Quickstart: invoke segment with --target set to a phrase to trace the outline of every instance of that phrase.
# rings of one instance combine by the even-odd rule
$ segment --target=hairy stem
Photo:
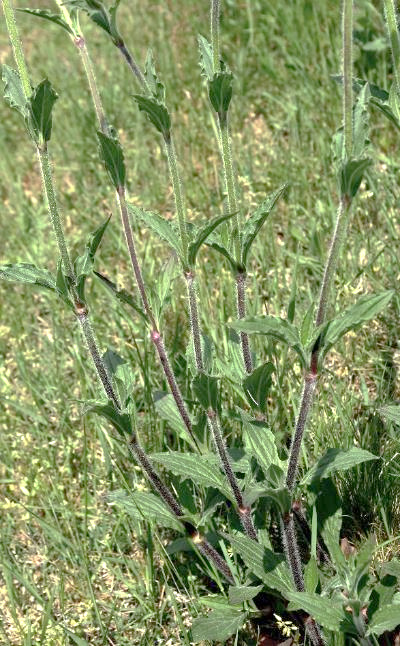
[[[398,23],[398,18],[395,0],[384,0],[385,15],[393,60],[393,66],[395,81],[395,86],[397,94],[400,95],[400,37]]]
[[[347,158],[350,159],[352,155],[353,143],[353,125],[352,121],[353,93],[352,85],[353,81],[352,76],[352,64],[353,56],[352,52],[353,38],[353,0],[343,0],[343,18],[342,22],[343,50],[343,82],[344,86],[343,101],[344,131],[344,146]]]
[[[198,372],[204,372],[204,366],[201,341],[201,335],[197,302],[197,298],[195,278],[194,274],[190,272],[185,273],[189,302],[189,310],[194,352],[196,365]]]
[[[50,217],[62,262],[64,271],[67,276],[74,281],[74,272],[66,242],[61,217],[59,211],[52,177],[52,173],[47,144],[45,144],[41,147],[37,146],[37,150],[46,200]]]
[[[211,40],[213,56],[213,69],[214,73],[220,72],[220,46],[219,42],[220,38],[219,36],[220,14],[220,0],[211,0]]]
[[[117,46],[122,55],[132,72],[144,90],[148,90],[148,86],[146,80],[137,63],[126,46],[124,42],[119,42],[121,43],[117,43]]]
[[[190,523],[183,520],[184,515],[184,511],[172,492],[159,477],[149,459],[137,440],[136,436],[133,435],[129,444],[130,449],[135,458],[147,476],[153,487],[164,501],[173,513],[182,523],[188,536],[200,552],[215,565],[216,569],[226,577],[228,581],[232,583],[233,579],[229,568],[226,562],[223,558],[208,542],[204,537],[200,535],[194,526]]]
[[[172,184],[174,196],[179,229],[182,246],[182,250],[184,262],[187,263],[188,259],[188,237],[186,221],[186,212],[182,189],[182,185],[178,168],[177,160],[172,134],[164,138],[165,147]]]
[[[110,130],[101,99],[98,89],[96,78],[93,66],[85,40],[82,35],[78,35],[74,40],[74,43],[80,54],[82,62],[88,82],[91,95],[100,129],[105,135],[110,136]]]
[[[247,535],[254,540],[258,540],[256,531],[251,516],[251,509],[244,504],[242,493],[235,475],[233,471],[229,455],[228,455],[219,424],[216,411],[209,409],[207,412],[207,420],[220,461],[223,470],[226,476],[235,499],[237,506],[237,511],[244,530]]]
[[[15,18],[14,10],[10,0],[2,0],[3,9],[7,28],[13,51],[14,58],[16,63],[25,96],[28,100],[32,92],[29,74],[26,64]]]
[[[237,308],[238,319],[244,319],[246,315],[246,276],[243,272],[236,275]],[[251,373],[253,369],[253,364],[248,335],[242,331],[240,334],[242,351],[245,368],[247,373]]]

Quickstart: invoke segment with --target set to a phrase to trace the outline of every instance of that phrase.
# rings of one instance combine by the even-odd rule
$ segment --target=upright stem
[[[201,339],[201,335],[197,302],[197,298],[195,276],[192,272],[187,272],[185,275],[189,300],[189,310],[194,352],[196,365],[198,372],[204,372],[204,366]]]
[[[224,172],[227,196],[228,212],[237,214],[233,218],[234,224],[234,242],[236,259],[239,263],[241,259],[240,240],[240,227],[238,209],[238,205],[236,189],[236,184],[234,176],[232,153],[229,133],[228,120],[227,116],[223,119],[219,118],[219,127],[221,142],[221,149]]]
[[[246,273],[239,273],[236,277],[237,305],[237,310],[238,318],[241,319],[246,316]],[[242,331],[240,334],[243,358],[246,372],[250,374],[253,369],[253,364],[250,347],[249,338],[247,334]]]
[[[398,19],[395,0],[384,0],[385,15],[393,60],[393,65],[395,80],[395,86],[397,94],[400,95],[400,37],[398,23]]]
[[[45,195],[52,225],[62,261],[64,272],[70,279],[74,279],[74,272],[66,242],[62,223],[59,211],[52,177],[52,173],[47,144],[41,146],[37,146],[37,150],[42,177]]]
[[[28,100],[32,92],[29,74],[26,64],[15,18],[14,10],[10,1],[11,0],[2,0],[4,14],[15,60],[25,96]]]
[[[242,493],[239,487],[237,479],[233,471],[231,463],[222,435],[218,420],[216,411],[209,409],[207,412],[207,419],[216,449],[220,458],[221,464],[230,486],[236,502],[238,514],[245,533],[252,539],[256,541],[258,540],[257,534],[251,516],[251,508],[244,504]]]
[[[85,72],[87,77],[90,90],[96,114],[101,131],[108,136],[110,136],[110,130],[98,89],[94,70],[85,39],[82,35],[78,35],[74,40],[74,43],[80,53]]]
[[[168,137],[164,137],[165,148],[167,156],[169,169],[172,183],[174,196],[179,229],[182,247],[184,262],[187,263],[188,257],[188,237],[186,221],[186,211],[182,192],[182,188],[173,139],[171,133]]]
[[[211,40],[213,56],[213,69],[214,73],[220,72],[220,46],[219,42],[220,8],[220,0],[211,0]]]
[[[148,86],[145,78],[138,65],[135,60],[126,46],[124,42],[121,42],[116,44],[123,57],[134,75],[139,82],[143,89],[148,90]]]
[[[353,107],[352,70],[352,62],[353,58],[352,54],[353,34],[353,0],[343,0],[343,20],[342,24],[343,46],[343,82],[344,86],[343,103],[344,129],[344,146],[347,158],[350,159],[352,155],[353,141],[353,134],[352,111]]]

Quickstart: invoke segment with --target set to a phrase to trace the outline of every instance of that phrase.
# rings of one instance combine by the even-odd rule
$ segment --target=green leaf
[[[364,158],[362,159],[351,159],[343,163],[340,170],[340,174],[339,178],[340,182],[340,191],[342,196],[347,196],[351,199],[355,196],[363,179],[365,172],[373,163],[372,159],[368,158]]]
[[[148,320],[145,313],[142,309],[137,303],[133,296],[125,289],[119,289],[117,285],[102,274],[94,270],[93,271],[94,275],[100,279],[101,281],[114,296],[119,302],[126,304],[133,308],[144,320],[147,324]]]
[[[227,537],[234,549],[240,556],[249,570],[271,589],[277,590],[285,596],[294,589],[291,577],[284,555],[276,553],[244,535],[238,535],[234,536],[230,535]]]
[[[28,101],[25,96],[21,80],[18,72],[7,65],[3,63],[2,68],[2,79],[4,83],[4,97],[12,108],[16,108],[22,115],[26,119],[29,115],[29,108]]]
[[[210,609],[215,609],[220,611],[227,610],[229,613],[232,609],[227,598],[222,594],[211,594],[206,596],[197,598],[198,603]]]
[[[304,580],[305,588],[306,592],[310,593],[314,593],[317,587],[319,580],[319,573],[316,559],[313,555],[307,564],[305,568],[304,575]]]
[[[30,117],[33,129],[37,137],[45,142],[50,140],[52,125],[52,111],[54,104],[58,97],[58,96],[47,78],[36,86],[29,100],[30,113]]]
[[[46,9],[39,9],[22,8],[16,10],[18,11],[35,16],[57,24],[67,31],[70,35],[74,36],[74,32],[68,24],[62,17],[60,14],[56,14]]]
[[[249,317],[240,319],[228,325],[235,330],[248,333],[263,334],[267,335],[282,341],[297,352],[304,366],[306,365],[306,359],[300,339],[298,329],[286,320],[279,317],[271,316],[260,316],[256,317]]]
[[[194,267],[196,262],[197,255],[202,245],[214,230],[222,223],[233,217],[235,213],[215,217],[208,222],[196,232],[196,239],[189,245],[188,256],[188,260],[190,265]]]
[[[243,382],[243,388],[247,399],[251,408],[259,410],[264,413],[266,409],[267,398],[272,382],[272,374],[274,371],[274,367],[271,362],[267,362],[254,370]]]
[[[375,613],[370,624],[369,625],[367,631],[367,635],[380,635],[385,632],[394,630],[400,626],[400,603],[393,603],[381,608]]]
[[[124,509],[129,515],[138,520],[149,522],[153,522],[158,526],[166,527],[178,531],[182,531],[182,526],[173,513],[162,500],[155,495],[149,492],[127,492],[122,490],[118,490],[109,494],[109,500]]]
[[[155,99],[145,96],[136,94],[132,96],[137,103],[140,111],[144,112],[150,121],[163,136],[163,137],[168,139],[170,137],[171,121],[167,107],[162,103]]]
[[[113,377],[115,374],[119,366],[124,364],[127,362],[109,347],[106,352],[102,355],[102,359],[105,365],[109,375]]]
[[[160,81],[156,73],[154,59],[153,54],[151,49],[148,49],[145,65],[144,75],[148,86],[153,98],[160,103],[164,105],[165,97],[165,87]]]
[[[229,251],[219,238],[219,237],[215,235],[210,235],[206,241],[206,245],[220,253],[224,258],[228,260],[232,272],[236,277],[236,274],[244,270],[244,267],[236,261]]]
[[[219,378],[200,373],[195,378],[192,383],[194,393],[200,404],[206,411],[210,409],[214,411],[218,410],[219,400],[218,384]]]
[[[121,0],[117,0],[108,10],[100,0],[65,0],[64,4],[68,7],[75,9],[79,9],[83,11],[89,16],[91,20],[110,35],[115,45],[121,44],[122,40],[116,26],[116,12]]]
[[[371,95],[369,83],[366,82],[357,97],[353,110],[353,131],[352,154],[353,158],[360,158],[364,154],[365,150],[369,143],[368,134],[369,125],[368,121],[369,113],[368,106]]]
[[[400,425],[400,405],[392,404],[388,404],[379,408],[378,411],[382,417],[386,418],[385,419],[395,423],[395,424]]]
[[[291,508],[291,495],[289,491],[286,487],[275,488],[262,486],[263,485],[256,485],[245,489],[243,494],[244,504],[247,506],[251,506],[260,498],[264,497],[272,500],[275,505],[281,514],[287,513]]]
[[[63,268],[62,261],[60,260],[57,267],[56,286],[59,294],[64,301],[72,307],[74,307],[70,299],[70,291],[69,293],[71,279],[63,274]]]
[[[245,602],[251,600],[259,594],[262,590],[264,585],[254,586],[239,585],[234,587],[230,586],[228,591],[229,599],[229,603],[232,605],[240,605]]]
[[[203,333],[201,335],[201,345],[204,368],[206,372],[211,372],[213,364],[213,344],[211,339]],[[190,338],[188,342],[186,353],[187,364],[190,372],[194,378],[198,372],[197,368],[193,344],[193,338]]]
[[[225,610],[221,611],[217,610],[213,610],[207,617],[199,617],[194,620],[191,630],[192,634],[191,642],[198,643],[206,640],[224,642],[232,635],[242,628],[247,618],[247,613],[237,611],[232,609],[231,611]]]
[[[225,477],[220,470],[216,456],[213,453],[200,455],[186,452],[182,453],[176,451],[172,451],[168,453],[156,453],[151,455],[152,460],[160,463],[168,470],[183,479],[189,479],[198,485],[206,487],[212,487],[218,489],[228,498],[232,501],[232,494],[228,485]]]
[[[212,81],[214,75],[213,60],[213,49],[211,43],[199,33],[198,38],[198,42],[200,57],[200,66],[204,75],[208,81]]]
[[[309,470],[301,481],[301,486],[314,481],[329,477],[334,473],[338,471],[345,471],[357,465],[367,461],[380,459],[368,451],[357,447],[352,447],[347,450],[336,448],[332,448],[328,449],[323,457]]]
[[[355,330],[363,324],[375,318],[380,312],[386,308],[394,294],[394,290],[390,290],[377,294],[369,295],[365,295],[354,305],[348,308],[336,318],[328,322],[323,328],[322,334],[324,339],[322,347],[324,357],[331,347],[343,336],[351,330]]]
[[[272,210],[287,188],[288,184],[283,184],[279,189],[267,196],[267,197],[262,203],[249,217],[245,223],[241,232],[242,242],[242,262],[246,267],[250,250],[250,249],[256,237]]]
[[[115,407],[115,406],[111,400],[107,404],[93,403],[89,403],[85,409],[85,413],[94,412],[108,420],[121,436],[132,436],[132,427],[129,414],[120,412]]]
[[[173,224],[157,213],[145,210],[132,204],[128,204],[128,209],[131,215],[136,219],[138,219],[159,236],[163,240],[169,244],[169,245],[177,254],[181,259],[182,253],[181,241],[178,234]]]
[[[98,130],[97,134],[100,147],[100,155],[104,163],[113,184],[116,189],[122,186],[125,186],[125,182],[126,172],[123,153],[120,143],[115,139],[106,135]]]
[[[219,114],[222,119],[226,118],[232,96],[233,84],[233,74],[227,71],[215,73],[209,84],[209,97],[214,110]]]
[[[154,397],[155,399],[155,408],[158,415],[169,424],[172,429],[175,430],[178,435],[190,444],[194,446],[193,440],[189,434],[187,429],[183,422],[172,394],[168,394],[161,392],[156,392]]]
[[[78,294],[83,301],[85,300],[84,293],[85,278],[92,273],[95,255],[110,220],[111,215],[95,232],[91,234],[85,248],[84,254],[76,259],[74,263],[75,272],[76,274],[78,283],[77,288]]]
[[[341,601],[331,598],[323,597],[315,593],[301,592],[289,592],[286,596],[290,602],[289,609],[293,610],[302,609],[308,613],[325,629],[339,633],[348,630],[354,634],[355,629],[350,614],[343,609]]]
[[[272,464],[283,468],[285,464],[279,457],[274,436],[270,430],[264,426],[256,425],[244,420],[243,426],[244,436],[244,441],[246,448],[246,452],[250,454],[258,463],[266,476]]]
[[[58,291],[56,281],[53,275],[47,270],[39,268],[32,264],[26,263],[17,263],[13,264],[8,264],[0,265],[0,279],[9,281],[30,284],[35,284],[53,291]]]

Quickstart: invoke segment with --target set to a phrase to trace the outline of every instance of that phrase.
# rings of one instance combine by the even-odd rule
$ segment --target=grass
[[[109,503],[108,493],[123,486],[148,487],[108,427],[92,417],[82,417],[80,401],[99,392],[90,363],[79,354],[80,333],[70,314],[42,292],[2,284],[0,304],[0,488],[0,633],[5,644],[186,644],[189,619],[202,611],[197,599],[211,589],[199,563],[180,552],[169,554],[165,548],[175,536],[136,521]],[[340,89],[329,76],[339,71],[340,33],[336,3],[278,2],[266,9],[262,1],[225,2],[222,25],[222,50],[236,75],[239,100],[233,102],[232,132],[240,185],[248,208],[286,180],[291,190],[268,222],[255,248],[249,284],[249,313],[286,313],[294,279],[297,285],[296,321],[301,321],[314,299],[335,217],[336,189],[329,144],[340,119]],[[398,331],[399,300],[393,299],[390,309],[372,325],[347,338],[327,361],[306,444],[304,463],[312,464],[326,446],[359,445],[383,456],[379,465],[369,463],[343,476],[338,485],[347,499],[345,535],[354,542],[373,530],[381,542],[399,535],[400,468],[398,431],[379,420],[372,405],[400,398]],[[178,0],[160,3],[126,2],[123,29],[127,41],[142,60],[149,44],[154,49],[174,112],[175,130],[191,218],[202,220],[214,214],[222,198],[217,183],[220,167],[197,64],[195,36],[208,30],[208,3]],[[79,244],[114,208],[113,195],[97,153],[94,135],[95,119],[79,60],[62,31],[23,15],[18,18],[28,62],[37,82],[47,75],[61,95],[56,108],[52,145],[58,194],[74,253]],[[337,312],[359,294],[398,286],[397,154],[400,136],[379,114],[373,114],[374,167],[352,213],[351,236],[337,275]],[[56,255],[42,198],[38,168],[17,116],[0,102],[0,168],[2,261],[28,261],[54,269]],[[142,205],[167,214],[174,206],[161,147],[130,99],[132,81],[109,44],[86,20],[84,26],[108,114],[119,133],[126,153],[131,196]],[[101,286],[91,283],[89,301],[96,302],[96,322],[102,348],[112,347],[130,361],[134,371],[143,442],[153,452],[181,441],[155,414],[152,398],[154,390],[166,390],[140,319],[133,320],[113,305]],[[285,441],[296,411],[302,374],[294,366],[291,372],[275,343],[251,339],[259,357],[273,360],[279,375],[270,396],[268,418],[272,429]],[[391,74],[389,49],[372,50],[364,45],[385,36],[382,14],[368,1],[358,3],[356,74],[386,88]],[[201,296],[205,332],[209,315],[220,321],[220,334],[214,339],[220,362],[232,364],[222,323],[235,314],[228,268],[212,253],[202,251],[209,281]],[[178,278],[165,314],[167,343],[182,385],[188,378],[185,355],[188,338],[184,287]],[[113,218],[96,267],[131,290],[132,286],[119,223]],[[150,283],[168,257],[158,240],[139,231],[145,278]],[[0,37],[2,62],[13,63],[2,22]],[[236,393],[227,385],[228,404],[233,411]],[[398,542],[386,549],[398,554]]]

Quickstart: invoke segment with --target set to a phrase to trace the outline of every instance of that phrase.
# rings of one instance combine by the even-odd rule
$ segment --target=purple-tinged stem
[[[238,318],[241,319],[245,318],[246,314],[246,274],[240,272],[236,277],[237,303],[237,310]],[[253,364],[248,335],[242,331],[240,334],[243,358],[246,371],[249,375],[253,370]]]
[[[194,352],[196,365],[198,372],[204,372],[204,366],[201,339],[201,335],[197,302],[195,275],[191,272],[187,272],[185,275],[189,300],[189,310]]]
[[[247,536],[256,541],[258,540],[257,533],[254,526],[251,515],[251,509],[244,504],[242,493],[232,467],[230,459],[225,446],[216,412],[210,408],[207,412],[207,418],[215,446],[220,459],[222,468],[226,476],[235,499],[237,507],[237,511],[244,530]]]

